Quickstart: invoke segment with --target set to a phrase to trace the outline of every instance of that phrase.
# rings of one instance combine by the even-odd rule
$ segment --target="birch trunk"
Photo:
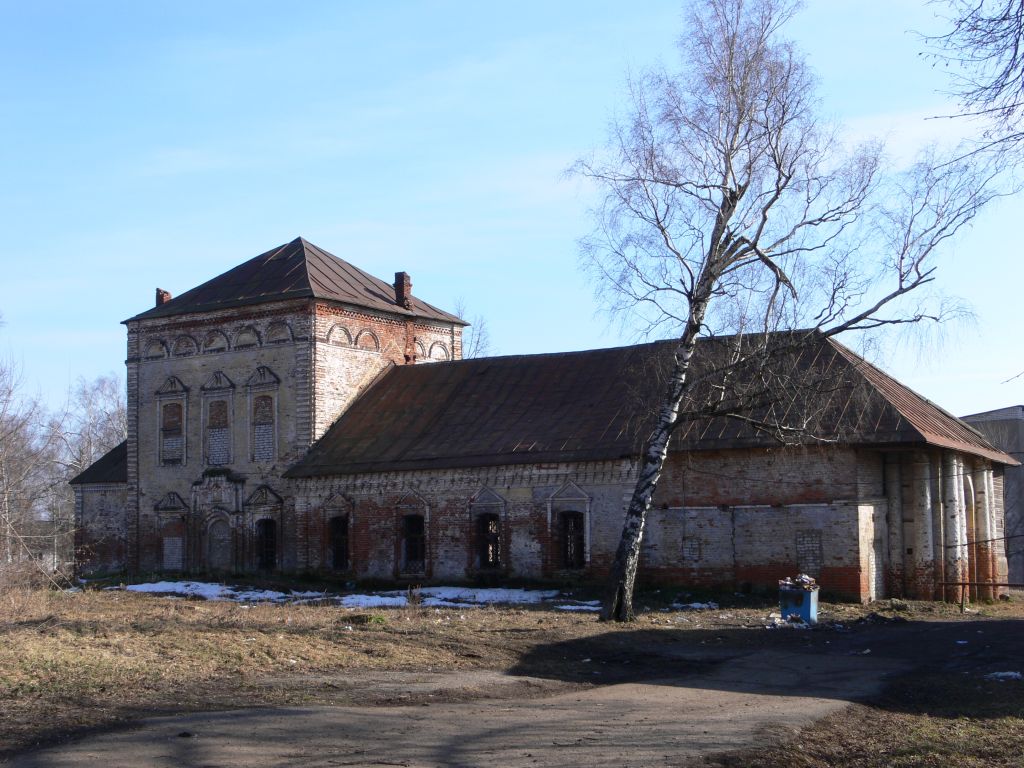
[[[699,297],[695,296],[686,328],[676,349],[674,367],[660,408],[657,422],[647,446],[635,488],[626,512],[623,530],[611,570],[609,590],[601,612],[600,620],[629,621],[634,620],[633,595],[646,517],[655,491],[661,476],[671,436],[677,424],[681,402],[687,388],[690,365],[711,293],[711,282],[705,279],[698,285]]]

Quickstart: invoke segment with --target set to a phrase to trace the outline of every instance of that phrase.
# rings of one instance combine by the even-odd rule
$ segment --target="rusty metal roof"
[[[394,287],[299,237],[288,243],[270,250],[158,306],[134,316],[131,320],[165,317],[189,313],[204,312],[254,304],[298,298],[317,298],[397,314],[465,325],[465,321],[413,296],[409,309],[395,302]]]
[[[127,441],[124,441],[109,451],[68,483],[73,484],[127,483]]]
[[[603,460],[638,456],[652,427],[665,380],[674,360],[674,341],[617,348],[565,353],[489,358],[393,368],[365,392],[285,476],[301,477],[368,472],[513,464]],[[896,447],[929,444],[959,450],[1009,464],[1015,460],[991,446],[979,433],[870,365],[834,340],[818,336],[780,334],[767,344],[767,363],[730,368],[727,357],[737,336],[701,340],[692,369],[695,385],[671,444],[674,450],[727,449],[779,445],[778,433],[763,427],[767,422],[795,427],[789,437],[797,442],[831,442]],[[745,420],[723,416],[700,418],[687,414],[709,399],[727,374],[739,382]]]
[[[916,430],[928,444],[963,451],[1004,463],[1017,464],[1016,460],[993,446],[981,432],[931,401],[918,394],[834,340],[832,345],[885,399],[891,407]]]

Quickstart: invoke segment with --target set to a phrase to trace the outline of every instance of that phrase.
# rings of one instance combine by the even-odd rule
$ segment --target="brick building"
[[[461,360],[462,320],[415,298],[405,272],[390,286],[300,238],[249,261],[175,298],[158,289],[155,307],[128,320],[128,440],[74,479],[80,560],[85,571],[180,572],[330,571],[350,577],[397,580],[552,579],[598,577],[610,563],[672,345],[665,342],[605,350]],[[1015,460],[990,445],[979,433],[906,388],[831,339],[815,336],[772,360],[771,398],[757,406],[802,424],[798,445],[783,445],[747,420],[690,418],[678,429],[646,530],[642,563],[646,578],[689,584],[767,585],[798,570],[812,574],[830,591],[865,600],[892,594],[937,597],[945,580],[1005,580],[1001,471]],[[719,342],[704,342],[697,353],[707,368]]]
[[[1007,558],[1009,565],[1009,580],[1018,584],[1024,583],[1024,466],[1018,465],[1007,467],[1003,480]],[[1024,460],[1024,405],[1017,405],[964,416],[963,420],[981,432],[993,444],[1018,461]]]

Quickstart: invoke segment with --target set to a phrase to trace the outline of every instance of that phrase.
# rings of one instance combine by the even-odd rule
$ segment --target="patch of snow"
[[[1010,680],[1020,680],[1024,679],[1021,672],[1017,671],[1004,671],[1000,672],[995,672],[984,675],[986,679],[1003,681]]]
[[[244,603],[264,602],[302,604],[313,602],[328,601],[347,608],[369,608],[404,607],[408,605],[408,593],[404,591],[389,591],[359,594],[337,595],[319,591],[303,591],[285,592],[237,587],[211,583],[190,581],[162,581],[131,585],[123,588],[129,591],[179,597],[196,597],[208,600],[233,601]],[[424,607],[471,608],[495,604],[537,604],[557,598],[561,593],[557,590],[537,590],[494,588],[448,587],[424,587],[416,591]],[[598,610],[599,601],[581,602],[563,609],[568,610]],[[116,590],[122,587],[109,587]]]
[[[126,591],[163,594],[174,594],[197,597],[201,597],[208,600],[232,599],[235,593],[223,585],[202,582],[180,581],[162,581],[152,583],[129,585],[125,587]]]
[[[247,589],[239,590],[227,589],[221,599],[234,600],[242,602],[283,602],[290,599],[290,594],[269,590],[263,590]]]
[[[600,605],[580,604],[566,604],[564,605],[558,605],[554,606],[556,610],[569,611],[596,612],[601,610]]]
[[[353,608],[403,607],[407,605],[407,599],[405,595],[386,595],[364,594],[342,596],[337,602],[344,607]]]
[[[480,604],[442,599],[442,598],[429,597],[422,600],[422,604],[426,607],[432,607],[437,608],[441,607],[460,608],[468,608],[479,607]]]
[[[715,602],[711,601],[705,603],[695,602],[686,604],[674,603],[671,607],[675,610],[715,610],[719,609],[719,604]]]
[[[425,587],[418,590],[419,594],[425,598],[429,598],[475,604],[534,604],[555,598],[560,594],[558,590],[537,590],[494,588],[475,588],[445,587]]]

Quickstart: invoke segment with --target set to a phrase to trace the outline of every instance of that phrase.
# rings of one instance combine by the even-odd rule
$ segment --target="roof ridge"
[[[466,325],[465,321],[414,296],[412,306],[408,309],[397,304],[392,285],[300,236],[253,257],[193,287],[164,303],[133,316],[124,322],[212,311],[281,300],[311,298],[408,317],[461,325]]]

